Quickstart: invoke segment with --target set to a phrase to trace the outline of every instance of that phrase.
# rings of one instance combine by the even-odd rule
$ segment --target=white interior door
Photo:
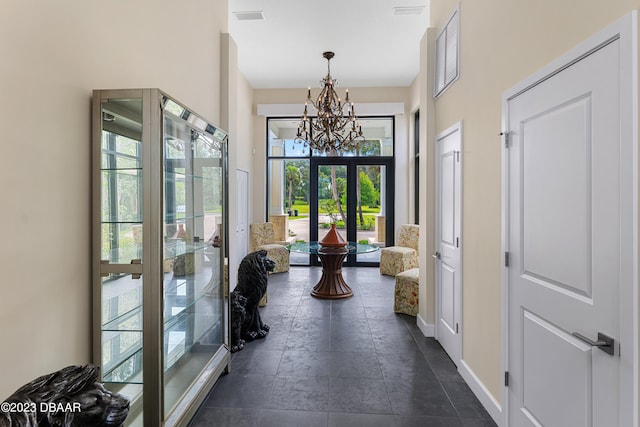
[[[506,100],[508,178],[506,190],[508,265],[506,272],[508,299],[508,426],[608,426],[631,425],[621,419],[621,378],[633,372],[622,366],[618,343],[621,338],[621,322],[632,321],[621,306],[621,287],[631,287],[627,248],[632,234],[632,179],[631,138],[621,137],[621,40],[612,40],[577,60],[571,59],[524,91]],[[616,340],[611,347],[595,348],[574,332],[596,342],[599,332]]]
[[[461,356],[461,267],[461,158],[461,123],[458,123],[436,137],[436,251],[434,255],[436,266],[436,337],[453,362],[458,364]]]
[[[248,253],[248,231],[249,205],[248,172],[243,170],[237,169],[237,204],[238,204],[237,208],[238,217],[236,233],[237,243],[237,248],[238,264]]]

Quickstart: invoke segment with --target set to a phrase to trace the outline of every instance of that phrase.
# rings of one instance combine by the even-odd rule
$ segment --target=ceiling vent
[[[239,12],[233,12],[233,14],[239,21],[260,20],[264,20],[264,16],[262,11],[243,11]]]
[[[393,15],[395,16],[418,15],[422,15],[425,8],[424,6],[409,6],[407,7],[394,7],[393,10]]]

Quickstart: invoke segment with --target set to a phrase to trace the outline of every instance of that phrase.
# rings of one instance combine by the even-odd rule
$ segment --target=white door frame
[[[436,195],[435,202],[436,218],[435,231],[435,256],[436,268],[435,305],[436,309],[435,326],[434,330],[436,339],[440,340],[439,328],[441,327],[441,281],[439,265],[442,261],[436,257],[441,251],[440,244],[442,232],[442,223],[441,210],[439,205],[442,197],[440,182],[441,178],[440,161],[440,141],[441,141],[456,133],[458,135],[456,180],[455,185],[455,205],[458,211],[453,225],[456,232],[456,237],[458,241],[454,263],[456,267],[454,283],[454,321],[457,325],[457,329],[453,343],[454,349],[444,349],[458,368],[462,359],[462,336],[464,328],[462,322],[462,240],[461,228],[462,224],[462,162],[461,157],[463,133],[461,120],[436,136],[435,141],[435,159],[436,163],[435,170]]]
[[[250,177],[249,171],[239,168],[236,169],[237,194],[237,203],[239,211],[238,214],[238,220],[236,224],[237,254],[237,262],[239,264],[249,251],[249,215],[250,209],[249,186],[249,181]],[[241,205],[246,205],[244,213],[241,206]],[[245,188],[240,187],[244,182]],[[244,175],[245,179],[239,177]]]
[[[612,40],[619,39],[620,43],[621,71],[620,87],[621,101],[621,138],[632,141],[625,155],[630,160],[621,166],[630,169],[621,171],[621,176],[633,176],[631,180],[621,181],[622,188],[631,189],[633,200],[624,200],[627,212],[632,211],[632,218],[626,217],[621,220],[632,222],[633,233],[622,244],[621,263],[626,271],[632,271],[632,274],[621,277],[620,296],[620,348],[621,368],[620,383],[621,411],[620,415],[621,425],[638,426],[639,420],[637,403],[639,398],[638,303],[638,47],[637,12],[633,11],[551,63],[503,94],[502,128],[508,130],[508,101],[581,59],[591,52]],[[502,144],[502,255],[509,251],[508,183],[509,173],[508,153],[506,146],[508,142],[508,135],[504,134]],[[509,294],[508,269],[503,261],[502,278],[502,335],[501,340],[502,372],[507,372],[509,364],[508,344]],[[509,406],[507,386],[503,386],[501,395],[502,409],[502,425],[507,427]]]

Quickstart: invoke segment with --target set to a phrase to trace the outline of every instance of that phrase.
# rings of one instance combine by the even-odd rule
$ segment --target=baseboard
[[[458,367],[459,372],[467,384],[498,426],[500,426],[502,422],[502,412],[500,403],[496,400],[486,387],[474,373],[464,360],[461,360]]]
[[[435,335],[435,328],[433,324],[429,324],[418,314],[416,318],[416,323],[418,327],[422,333],[425,337],[434,337]]]

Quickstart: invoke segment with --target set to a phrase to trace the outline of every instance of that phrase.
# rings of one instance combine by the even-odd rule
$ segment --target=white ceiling
[[[317,88],[327,71],[327,61],[321,56],[324,51],[335,51],[335,57],[331,61],[331,74],[339,83],[341,88],[358,87],[406,87],[412,83],[419,71],[419,49],[420,41],[429,24],[429,0],[229,0],[229,30],[238,47],[238,60],[240,71],[254,88]],[[265,20],[238,20],[234,12],[251,12],[262,11]],[[423,6],[420,15],[394,15],[394,7],[416,7]]]

